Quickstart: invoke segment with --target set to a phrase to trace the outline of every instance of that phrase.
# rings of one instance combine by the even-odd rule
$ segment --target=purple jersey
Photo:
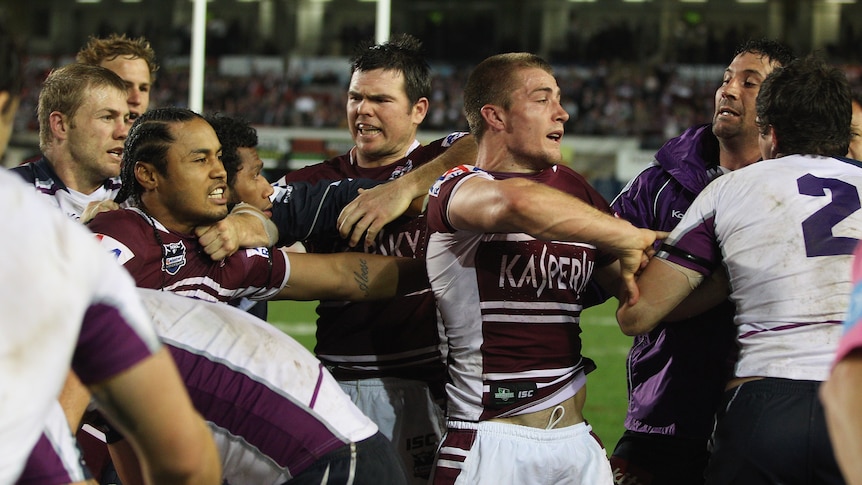
[[[728,301],[698,316],[676,323],[661,323],[649,333],[635,336],[627,361],[629,390],[629,404],[625,424],[629,431],[707,439],[712,431],[715,411],[726,383],[731,376],[735,354],[735,329],[732,323],[733,305]],[[638,227],[669,232],[675,227],[700,191],[721,173],[718,163],[719,149],[717,138],[712,134],[711,125],[700,125],[687,130],[679,137],[669,140],[656,154],[655,162],[630,182],[611,204],[617,215]]]
[[[322,301],[318,309],[316,354],[333,372],[338,379],[351,379],[367,377],[398,377],[421,380],[431,383],[440,383],[445,375],[440,353],[436,310],[433,295],[429,290],[384,301],[366,302]],[[390,165],[372,168],[360,168],[353,155],[353,150],[335,158],[287,174],[281,182],[329,180],[347,178],[372,179],[382,181],[392,180],[431,160],[441,153],[458,138],[455,134],[423,146],[417,146],[404,158]],[[426,230],[425,217],[411,218],[404,217],[388,224],[378,235],[374,245],[367,250],[372,253],[417,258],[425,258]],[[315,252],[341,252],[351,250],[343,240],[335,240],[328,245],[314,244],[309,249]]]
[[[609,212],[608,204],[580,175],[568,168],[556,165],[534,175],[486,172],[471,166],[461,166],[448,171],[432,188],[427,211],[429,237],[427,261],[428,273],[441,314],[449,346],[449,372],[452,383],[447,384],[448,414],[451,419],[473,421],[523,414],[549,408],[573,396],[585,383],[585,374],[595,369],[595,363],[581,355],[580,320],[584,292],[588,289],[594,269],[613,262],[613,257],[586,243],[538,240],[524,233],[478,233],[454,229],[447,217],[449,200],[468,177],[496,179],[522,177],[550,186],[579,198],[603,211]]]
[[[269,299],[285,286],[289,275],[289,264],[286,256],[282,251],[263,248],[242,249],[222,261],[213,261],[200,247],[197,237],[170,231],[161,224],[136,208],[99,213],[88,226],[94,232],[102,247],[115,255],[120,263],[131,273],[139,287],[160,289],[203,300],[226,302],[244,297],[256,300]]]

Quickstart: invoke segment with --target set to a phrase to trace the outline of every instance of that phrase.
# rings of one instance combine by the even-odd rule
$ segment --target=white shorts
[[[374,378],[370,379],[338,381],[343,390],[348,394],[357,407],[377,425],[380,431],[392,444],[403,464],[410,484],[427,484],[431,471],[435,453],[445,428],[445,419],[441,408],[433,399],[426,383],[418,381],[395,378]]]
[[[495,422],[480,422],[448,421],[448,430],[438,453],[433,480],[434,485],[451,484],[475,485],[480,484],[583,485],[613,485],[612,473],[605,450],[591,433],[591,427],[585,423],[548,430]]]

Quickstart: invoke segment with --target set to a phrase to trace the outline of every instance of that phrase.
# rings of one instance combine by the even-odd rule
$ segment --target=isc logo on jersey
[[[95,234],[96,238],[100,245],[116,257],[119,263],[123,265],[134,257],[134,253],[126,246],[117,240],[109,236],[102,234]]]

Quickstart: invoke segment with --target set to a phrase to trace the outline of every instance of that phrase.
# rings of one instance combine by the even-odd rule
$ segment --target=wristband
[[[261,222],[266,232],[269,243],[266,245],[271,248],[277,244],[279,237],[278,230],[274,223],[258,210],[245,203],[240,203],[235,206],[231,213],[232,214],[249,214],[258,218]]]

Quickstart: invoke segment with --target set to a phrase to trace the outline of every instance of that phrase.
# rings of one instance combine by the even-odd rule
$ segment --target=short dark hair
[[[23,88],[24,80],[23,70],[22,53],[20,45],[12,34],[8,29],[4,21],[0,21],[0,91],[4,91],[9,93],[11,98],[15,98],[19,96]],[[12,103],[5,106],[0,106],[0,110],[5,113]]]
[[[534,54],[522,52],[500,54],[489,57],[479,63],[469,75],[463,92],[465,116],[468,122],[471,133],[478,142],[486,130],[486,125],[482,117],[481,108],[487,104],[497,105],[507,109],[511,106],[511,95],[516,86],[515,74],[522,69],[537,68],[553,74],[552,66],[545,60]]]
[[[744,42],[738,46],[734,54],[734,57],[744,53],[758,54],[768,58],[772,64],[779,66],[783,66],[788,64],[793,61],[796,57],[794,53],[790,47],[783,43],[772,39],[763,38],[751,39]]]
[[[187,122],[197,118],[205,119],[199,114],[186,108],[166,107],[152,110],[146,112],[136,119],[130,130],[124,145],[123,160],[121,171],[122,188],[115,198],[116,203],[120,203],[131,197],[134,204],[139,204],[143,188],[138,182],[135,176],[135,163],[140,162],[151,163],[159,173],[165,174],[167,170],[167,153],[171,146],[176,140],[169,125]]]
[[[257,132],[246,120],[231,117],[216,113],[204,116],[216,132],[222,147],[222,162],[227,173],[227,180],[228,186],[232,187],[241,162],[237,148],[255,148],[259,142]]]
[[[843,71],[814,56],[809,56],[794,61],[772,72],[762,84],[756,101],[757,123],[761,134],[766,134],[770,126],[775,132],[778,144],[777,151],[782,154],[811,154],[838,157],[846,156],[849,147],[851,115],[851,94],[849,84]]]
[[[404,76],[405,92],[411,104],[415,104],[420,98],[429,97],[431,92],[431,80],[430,67],[423,55],[421,41],[408,34],[396,34],[388,41],[381,44],[366,42],[361,44],[351,59],[351,75],[357,71],[369,71],[379,69],[401,72]]]

